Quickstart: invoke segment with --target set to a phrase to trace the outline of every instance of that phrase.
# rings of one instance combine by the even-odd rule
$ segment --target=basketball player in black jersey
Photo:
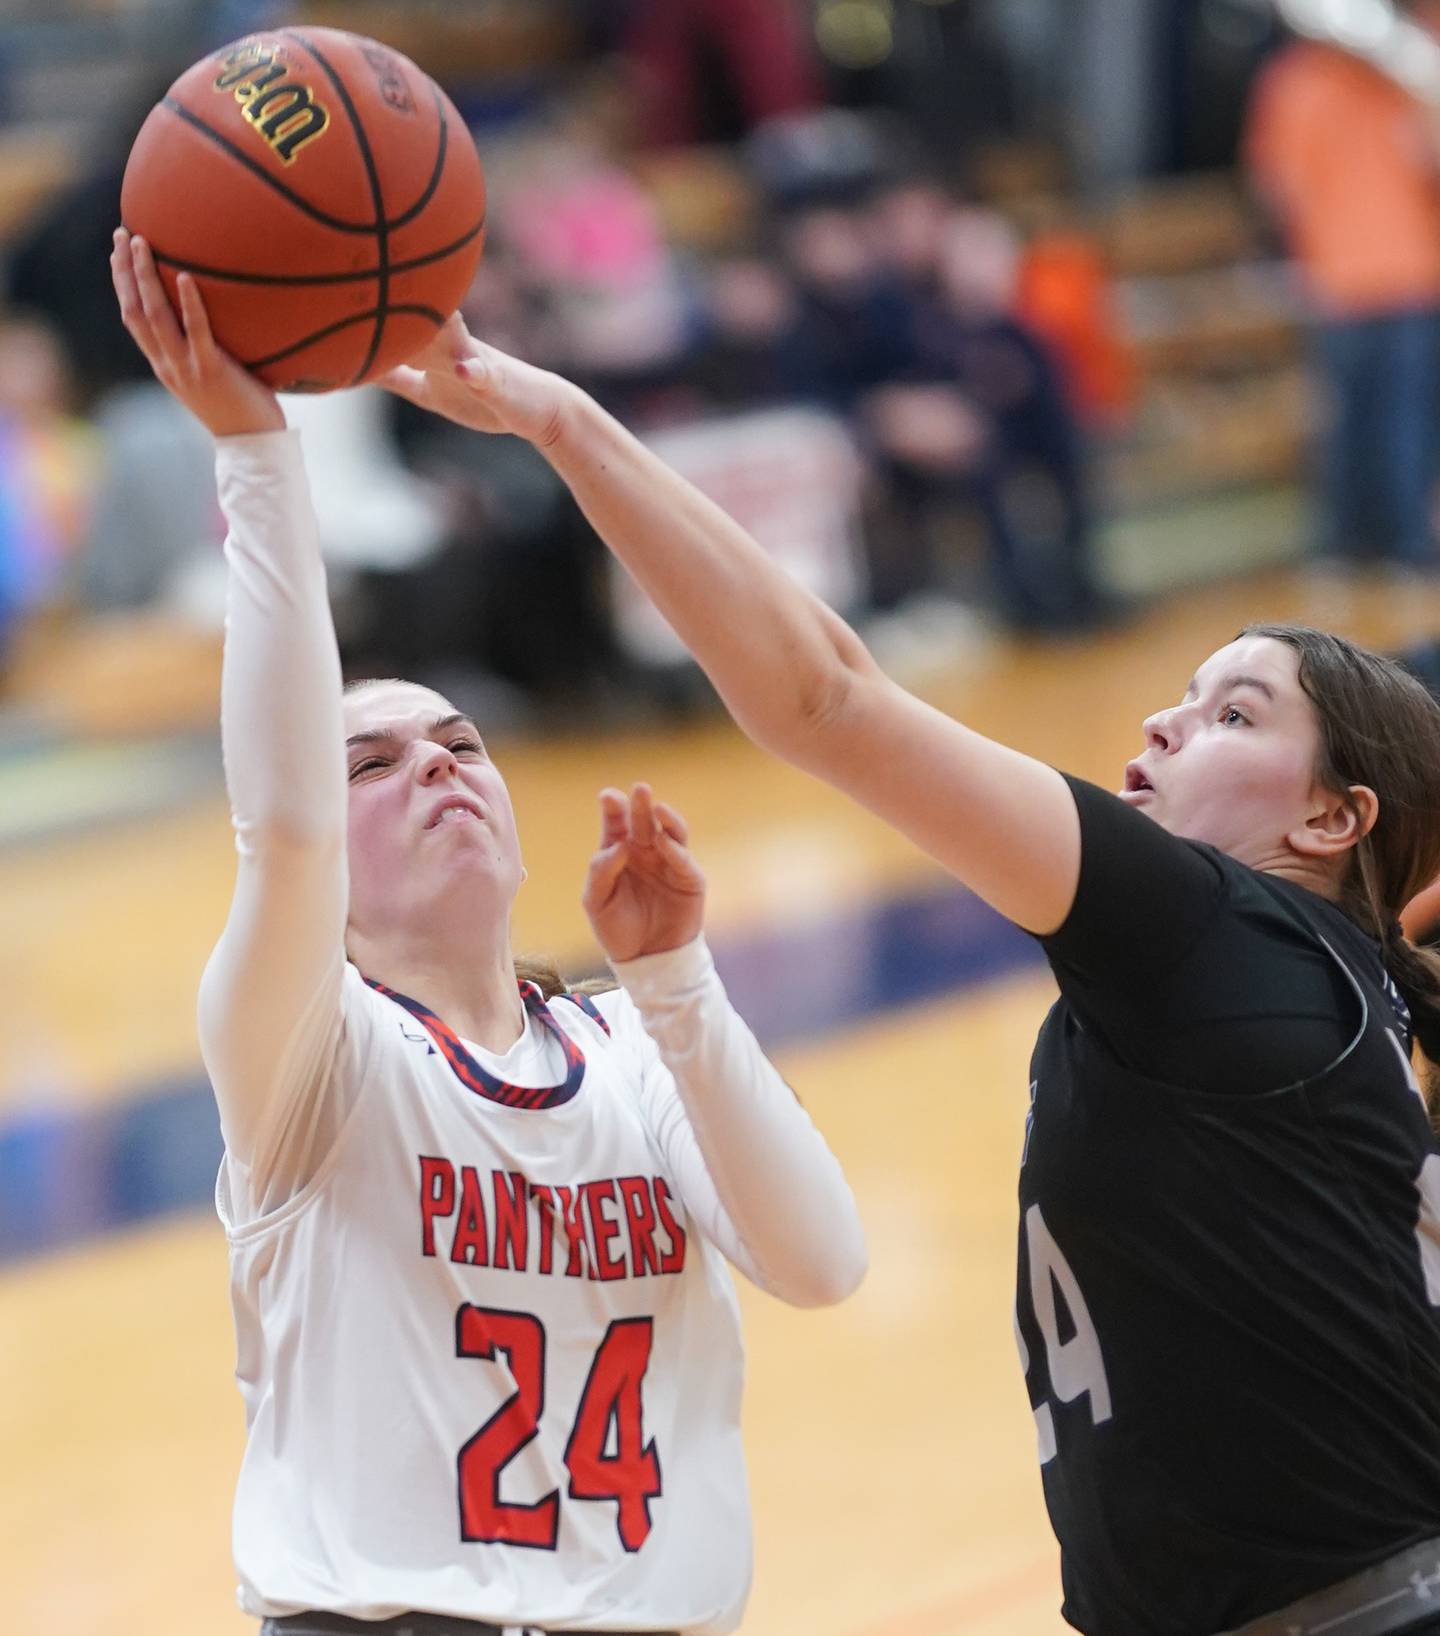
[[[1039,1034],[1022,1173],[1018,1334],[1036,1421],[1047,1499],[1062,1549],[1066,1618],[1090,1636],[1365,1636],[1440,1629],[1440,1161],[1412,1066],[1412,1048],[1440,1056],[1440,990],[1433,966],[1401,934],[1399,911],[1440,869],[1440,707],[1396,665],[1337,638],[1297,627],[1253,627],[1202,663],[1177,704],[1150,717],[1120,794],[1107,794],[968,730],[891,683],[840,618],[791,582],[747,535],[571,385],[475,342],[455,320],[420,362],[387,383],[411,400],[480,430],[513,432],[535,443],[701,663],[745,732],[886,818],[1044,946],[1062,993]]]

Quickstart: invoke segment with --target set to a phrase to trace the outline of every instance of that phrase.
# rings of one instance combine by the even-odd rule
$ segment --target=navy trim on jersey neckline
[[[611,1030],[608,1022],[589,996],[582,992],[571,992],[563,996],[594,1021],[608,1038],[611,1034]]]
[[[559,1027],[536,984],[521,980],[518,986],[527,1013],[561,1044],[567,1065],[566,1079],[554,1086],[519,1086],[488,1072],[447,1024],[425,1005],[368,977],[366,984],[409,1011],[428,1031],[451,1070],[468,1090],[486,1099],[523,1110],[548,1110],[565,1104],[579,1092],[585,1073],[585,1057],[576,1043]]]

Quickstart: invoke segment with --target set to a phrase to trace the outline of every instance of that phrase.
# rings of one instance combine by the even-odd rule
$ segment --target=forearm
[[[558,435],[541,449],[604,542],[644,589],[709,676],[736,721],[757,742],[790,759],[803,760],[816,726],[831,717],[855,675],[874,673],[875,666],[863,644],[843,620],[786,574],[744,529],[589,399],[577,394],[558,421]]]
[[[228,577],[221,719],[226,777],[239,851],[250,855],[265,840],[306,844],[343,842],[346,812],[340,667],[316,525],[302,462],[298,432],[286,431],[217,440],[217,479],[229,530],[225,545]]]
[[[231,912],[201,984],[199,1022],[202,1051],[214,1086],[227,1144],[263,1193],[290,1164],[302,1163],[328,1128],[319,1100],[339,1033],[347,895],[345,780],[340,670],[317,535],[296,432],[276,432],[218,440],[217,475],[227,522],[228,581],[221,717],[223,751],[239,864]]]
[[[710,1180],[724,1210],[766,1288],[795,1305],[829,1305],[854,1291],[865,1273],[867,1252],[855,1201],[840,1166],[805,1111],[730,1004],[702,937],[681,949],[617,965],[615,969],[672,1078]]]

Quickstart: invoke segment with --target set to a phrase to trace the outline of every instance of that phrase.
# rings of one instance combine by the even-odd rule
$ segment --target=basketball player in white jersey
[[[739,1432],[742,1350],[727,1260],[768,1291],[799,1306],[838,1301],[859,1283],[866,1255],[853,1200],[835,1159],[727,1001],[701,936],[704,890],[678,815],[638,789],[602,793],[602,839],[585,887],[585,908],[621,986],[592,1000],[517,983],[509,945],[510,909],[524,873],[508,791],[474,724],[425,687],[387,680],[344,694],[300,450],[272,393],[214,347],[194,282],[182,276],[181,328],[145,248],[118,232],[112,266],[124,320],[161,381],[215,434],[229,576],[221,718],[239,864],[233,908],[202,982],[199,1029],[227,1144],[216,1197],[227,1230],[248,1436],[233,1531],[242,1605],[273,1635],[363,1629],[488,1636],[501,1631],[724,1632],[738,1624],[751,1573],[748,1504]]]

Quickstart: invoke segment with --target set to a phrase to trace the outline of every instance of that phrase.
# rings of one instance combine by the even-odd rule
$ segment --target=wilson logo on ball
[[[288,77],[290,66],[271,48],[250,40],[230,52],[222,61],[222,70],[213,83],[216,91],[232,93],[241,106],[243,117],[253,126],[286,166],[292,163],[298,150],[323,132],[331,121],[326,105],[316,100],[310,87]]]
[[[483,250],[486,204],[483,168],[462,116],[439,86],[403,55],[373,40],[337,29],[310,26],[250,34],[207,53],[177,78],[146,119],[130,151],[121,191],[121,220],[149,243],[172,303],[182,272],[198,279],[217,344],[262,380],[280,390],[332,390],[369,381],[417,355],[461,304]]]

